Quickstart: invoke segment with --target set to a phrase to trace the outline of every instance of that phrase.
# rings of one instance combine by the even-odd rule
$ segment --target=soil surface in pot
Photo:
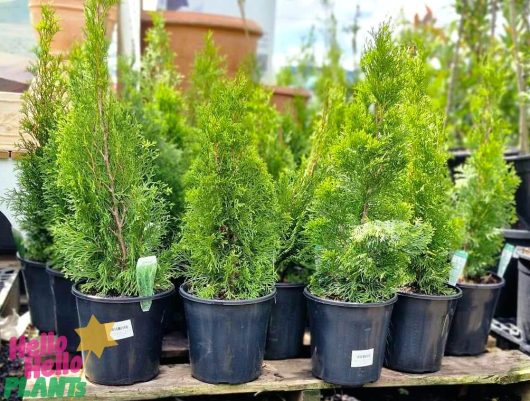
[[[492,274],[488,274],[486,275],[481,277],[475,278],[470,278],[466,277],[459,279],[458,283],[461,284],[496,284],[500,282],[501,280],[496,276]]]
[[[453,295],[457,293],[457,290],[452,288],[447,288],[446,292],[442,294],[429,294],[422,291],[420,291],[419,287],[414,283],[415,284],[410,284],[400,289],[399,292],[407,294],[423,295],[427,295],[431,296],[433,295],[440,296],[438,295],[448,296]]]

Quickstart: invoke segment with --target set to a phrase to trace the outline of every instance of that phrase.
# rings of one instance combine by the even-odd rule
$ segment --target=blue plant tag
[[[515,250],[515,246],[510,244],[505,244],[505,245],[501,254],[498,266],[498,268],[497,272],[498,276],[503,277],[509,264],[511,260],[514,255]]]
[[[454,254],[451,260],[452,269],[451,269],[448,282],[449,284],[454,286],[457,282],[463,271],[467,262],[468,254],[465,250],[457,250]]]
[[[136,275],[137,283],[139,290],[139,296],[142,297],[150,296],[154,295],[154,285],[157,268],[157,260],[156,256],[145,257],[139,258],[137,263],[136,270]],[[140,302],[142,311],[146,312],[150,310],[152,302],[151,300],[145,300]]]

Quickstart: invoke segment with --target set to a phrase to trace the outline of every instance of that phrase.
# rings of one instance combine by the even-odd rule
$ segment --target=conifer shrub
[[[52,157],[44,150],[49,142],[53,141],[60,120],[66,106],[64,75],[61,56],[50,54],[50,46],[53,38],[59,29],[59,23],[52,8],[45,5],[42,9],[42,18],[37,27],[39,38],[38,46],[35,51],[36,61],[30,65],[29,70],[33,75],[33,79],[28,90],[22,96],[22,118],[20,124],[21,141],[20,147],[28,152],[18,161],[17,168],[18,188],[10,194],[9,203],[20,222],[20,226],[24,233],[24,255],[27,259],[43,262],[48,261],[52,252],[53,240],[50,229],[53,219],[49,212],[49,203],[46,194],[46,172],[53,163]]]
[[[464,224],[463,249],[468,252],[468,259],[464,273],[466,279],[478,281],[486,275],[493,265],[503,243],[502,229],[515,221],[515,192],[520,182],[513,167],[507,164],[503,155],[506,136],[510,134],[509,126],[504,119],[499,105],[502,92],[502,82],[497,74],[495,65],[486,60],[481,66],[481,83],[470,99],[473,120],[469,138],[476,148],[458,173],[455,186],[456,209]]]
[[[304,235],[304,228],[310,215],[309,208],[313,198],[316,187],[323,177],[321,162],[326,156],[331,143],[340,136],[337,128],[337,120],[341,118],[345,99],[343,90],[333,87],[324,105],[323,115],[318,120],[316,130],[312,138],[312,145],[308,158],[295,168],[283,171],[276,183],[276,188],[279,204],[279,211],[281,219],[280,230],[280,246],[276,263],[277,274],[279,282],[302,283],[307,283],[314,269],[314,259],[312,253],[308,251],[307,241]]]
[[[155,179],[166,184],[169,189],[166,193],[166,200],[171,206],[171,214],[174,218],[179,219],[183,210],[184,192],[182,179],[187,167],[187,158],[186,151],[191,129],[187,124],[184,101],[183,97],[179,91],[180,77],[175,67],[174,60],[175,56],[170,47],[168,34],[164,27],[164,18],[159,14],[153,12],[151,16],[153,24],[146,32],[146,47],[143,53],[140,72],[135,72],[126,60],[120,60],[120,76],[122,83],[123,98],[129,103],[136,118],[142,125],[142,133],[146,139],[155,144],[157,155],[155,162]],[[176,231],[178,224],[171,224],[172,232]]]
[[[251,108],[251,96],[244,78],[239,78],[233,81],[226,81],[221,85],[213,85],[210,90],[210,102],[201,106],[197,111],[200,147],[200,152],[195,159],[186,177],[186,211],[183,218],[182,237],[177,248],[185,262],[184,275],[187,280],[189,292],[202,298],[215,299],[247,299],[260,297],[270,293],[275,282],[274,264],[279,240],[277,205],[273,182],[264,162],[260,158],[251,134],[246,124]]]
[[[448,294],[452,291],[447,284],[451,268],[450,261],[451,253],[459,246],[461,227],[458,216],[454,212],[451,195],[452,184],[447,167],[446,136],[442,126],[442,115],[436,113],[430,98],[426,96],[426,88],[425,63],[421,54],[416,54],[409,58],[408,77],[402,108],[402,114],[409,136],[407,149],[409,161],[407,169],[409,196],[413,217],[429,225],[432,229],[432,238],[425,251],[413,258],[409,266],[412,281],[409,285],[409,289],[415,292],[432,295]]]
[[[311,207],[311,216],[306,226],[309,243],[315,253],[316,265],[309,287],[311,292],[317,296],[344,301],[361,303],[385,301],[391,298],[401,286],[410,281],[408,267],[412,259],[425,251],[433,235],[432,226],[414,219],[412,208],[403,189],[407,183],[407,153],[408,127],[404,123],[401,108],[405,93],[407,63],[407,51],[397,46],[392,39],[389,26],[385,24],[374,34],[361,59],[361,68],[365,77],[356,89],[356,93],[342,113],[343,118],[329,128],[336,131],[339,123],[341,136],[335,141],[323,163],[325,178],[317,187]]]
[[[136,275],[137,258],[156,254],[166,230],[167,213],[163,195],[164,188],[153,180],[154,157],[152,148],[140,133],[141,127],[112,90],[107,63],[108,42],[105,36],[105,23],[107,12],[118,0],[87,0],[85,4],[86,40],[81,47],[73,50],[70,60],[69,80],[67,89],[71,104],[67,114],[58,131],[57,179],[58,185],[65,193],[71,213],[65,215],[53,228],[57,248],[64,258],[66,275],[77,281],[84,281],[80,289],[87,293],[105,296],[138,295],[139,291]],[[161,263],[157,269],[154,286],[156,290],[167,289],[170,285],[169,265]]]

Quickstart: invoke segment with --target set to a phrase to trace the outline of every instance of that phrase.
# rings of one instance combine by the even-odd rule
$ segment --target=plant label
[[[509,244],[505,244],[505,245],[501,254],[499,262],[498,267],[497,273],[499,277],[503,277],[510,262],[514,254],[515,248],[513,245]]]
[[[352,350],[351,365],[352,368],[359,367],[364,367],[373,365],[374,350],[373,348],[365,350]]]
[[[128,320],[111,323],[106,323],[105,326],[112,325],[109,334],[109,340],[116,340],[114,341],[121,340],[127,338],[133,337],[134,335],[131,319]]]
[[[452,269],[451,269],[448,282],[449,284],[454,286],[457,282],[462,273],[467,262],[468,253],[462,250],[457,250],[454,254],[451,260]]]
[[[136,274],[137,282],[139,290],[139,295],[142,297],[146,297],[154,295],[154,285],[157,268],[157,260],[156,256],[150,256],[148,257],[142,257],[138,259],[136,269]],[[149,311],[151,306],[152,302],[151,300],[143,300],[140,302],[142,311],[145,312]]]

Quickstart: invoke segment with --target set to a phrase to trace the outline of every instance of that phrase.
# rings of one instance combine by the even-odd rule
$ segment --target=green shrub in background
[[[50,225],[54,223],[45,190],[46,172],[49,168],[49,164],[53,164],[53,155],[46,153],[45,148],[56,134],[57,127],[67,105],[65,93],[64,70],[62,66],[62,57],[50,54],[50,46],[53,38],[59,29],[59,22],[50,6],[42,6],[42,18],[37,27],[39,41],[35,53],[37,61],[30,65],[29,70],[34,76],[29,89],[22,96],[22,118],[20,124],[20,131],[22,138],[20,146],[28,152],[17,162],[17,175],[19,187],[9,195],[9,204],[17,216],[24,234],[24,256],[31,260],[45,262],[49,260],[52,252],[53,240],[50,230]]]
[[[361,60],[361,67],[366,78],[356,86],[357,93],[344,110],[340,128],[341,136],[331,148],[324,164],[326,178],[317,186],[312,207],[312,214],[306,228],[310,244],[314,249],[316,260],[316,269],[309,286],[311,292],[317,296],[351,302],[375,302],[389,300],[402,285],[410,280],[407,268],[412,259],[425,251],[433,233],[429,224],[413,221],[412,208],[403,189],[407,184],[407,152],[408,128],[404,121],[402,103],[406,92],[408,57],[406,51],[393,42],[389,26],[385,24],[374,34]],[[330,129],[337,130],[336,125],[331,125]]]
[[[217,299],[246,299],[259,297],[271,293],[275,280],[274,265],[279,239],[277,202],[272,179],[258,153],[252,135],[247,126],[248,113],[251,113],[251,94],[248,90],[248,84],[242,77],[232,81],[225,81],[220,85],[212,85],[210,92],[210,101],[198,110],[197,118],[199,131],[200,151],[187,175],[186,212],[183,219],[182,238],[178,245],[180,255],[186,263],[183,273],[187,280],[190,292],[202,298]]]
[[[322,115],[318,118],[317,127],[311,141],[312,145],[308,157],[294,169],[288,170],[282,173],[276,183],[281,221],[280,228],[281,238],[276,267],[279,282],[307,283],[314,269],[314,259],[313,254],[308,247],[307,240],[304,234],[304,228],[310,216],[309,209],[316,188],[323,178],[322,160],[324,160],[332,143],[340,137],[338,122],[342,117],[345,102],[344,91],[340,88],[330,88],[330,93],[324,106]]]
[[[58,154],[57,159],[58,185],[65,193],[72,213],[67,215],[53,227],[56,244],[65,261],[66,275],[76,280],[87,280],[80,288],[87,293],[107,296],[138,295],[139,290],[136,278],[136,265],[139,257],[152,255],[156,253],[166,232],[167,214],[162,188],[153,179],[154,153],[152,147],[141,137],[141,127],[111,89],[107,61],[108,42],[105,36],[105,24],[107,12],[118,0],[87,0],[85,4],[86,40],[81,47],[73,50],[70,61],[68,92],[71,104],[68,112],[58,132]],[[164,289],[170,287],[170,275],[167,264],[159,264],[156,275],[155,289]]]
[[[516,220],[514,195],[520,181],[511,165],[507,164],[503,156],[505,138],[510,132],[509,126],[504,120],[502,112],[498,105],[502,84],[496,66],[486,61],[480,68],[482,79],[481,83],[470,100],[473,122],[470,132],[470,139],[477,147],[458,173],[456,179],[455,189],[456,209],[464,224],[463,248],[469,255],[464,274],[467,279],[478,280],[494,267],[494,263],[503,243],[502,229]]]
[[[160,14],[151,13],[153,25],[146,33],[146,47],[142,56],[140,72],[135,72],[125,60],[120,60],[120,78],[123,99],[131,105],[131,109],[142,126],[141,132],[146,139],[154,143],[157,151],[157,156],[155,160],[154,179],[165,183],[170,191],[165,192],[167,201],[171,206],[171,214],[175,219],[179,219],[183,211],[184,193],[182,178],[187,168],[190,155],[185,154],[191,148],[188,144],[192,129],[187,125],[185,107],[183,97],[179,91],[180,79],[174,64],[175,56],[170,48],[169,37],[164,27],[164,20]],[[174,223],[170,224],[171,234],[175,234],[178,230],[178,224]]]

